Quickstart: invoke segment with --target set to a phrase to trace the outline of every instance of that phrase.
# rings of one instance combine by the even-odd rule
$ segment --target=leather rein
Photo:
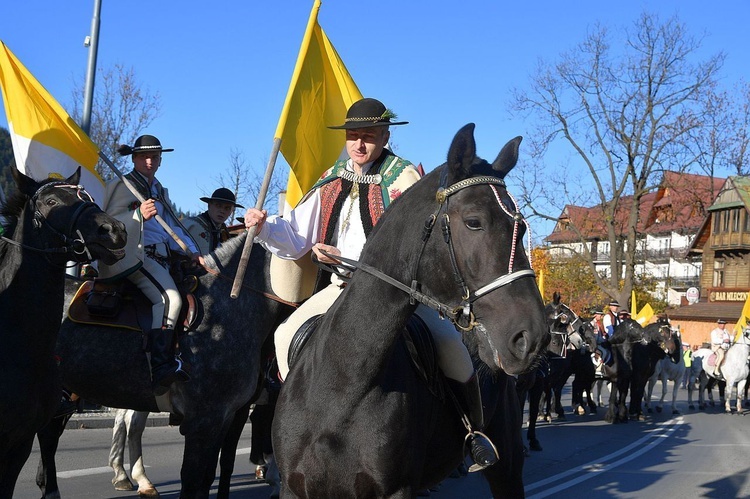
[[[505,187],[504,180],[495,177],[487,176],[472,177],[458,182],[446,188],[446,169],[441,178],[441,185],[436,194],[438,206],[435,212],[428,217],[424,224],[422,235],[422,246],[414,267],[412,283],[408,286],[366,263],[335,255],[325,254],[330,257],[369,274],[407,293],[410,299],[410,304],[420,303],[437,311],[441,317],[447,317],[457,329],[466,332],[472,331],[477,324],[472,309],[472,304],[481,297],[493,291],[522,278],[534,278],[536,273],[531,269],[512,271],[518,240],[519,223],[527,223],[515,205],[512,214],[501,201],[496,185]],[[490,185],[502,210],[514,220],[513,240],[507,274],[502,275],[472,293],[468,288],[458,266],[450,230],[450,220],[447,212],[449,197],[463,189],[480,185]],[[421,285],[417,279],[421,258],[437,220],[441,220],[441,228],[444,241],[447,243],[455,280],[461,290],[461,302],[459,306],[452,307],[419,291]]]
[[[32,224],[35,230],[39,230],[44,227],[62,240],[63,246],[51,248],[38,248],[21,243],[1,235],[0,239],[7,243],[24,249],[42,253],[72,254],[79,257],[83,254],[84,258],[80,262],[89,262],[93,259],[85,240],[79,229],[74,229],[78,236],[77,238],[70,236],[83,212],[88,209],[96,206],[92,198],[82,185],[75,185],[62,181],[48,183],[41,186],[28,201],[29,206],[34,209]],[[77,197],[81,200],[73,214],[65,232],[59,230],[51,225],[36,206],[39,196],[50,188],[66,188],[75,189]]]

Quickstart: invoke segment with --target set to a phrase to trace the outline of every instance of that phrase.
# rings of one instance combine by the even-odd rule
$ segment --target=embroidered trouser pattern
[[[438,361],[443,373],[449,378],[464,383],[469,380],[474,371],[473,365],[469,354],[461,339],[461,335],[449,321],[441,320],[437,312],[423,305],[419,305],[415,313],[425,322],[432,334],[436,345]],[[310,318],[316,315],[325,313],[332,305],[343,289],[336,284],[331,284],[306,300],[284,323],[279,326],[275,333],[275,347],[280,376],[284,380],[289,372],[288,359],[288,350],[293,337],[297,330]]]

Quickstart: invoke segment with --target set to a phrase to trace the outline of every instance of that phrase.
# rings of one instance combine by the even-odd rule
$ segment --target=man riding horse
[[[125,224],[129,235],[125,258],[112,266],[100,265],[99,274],[102,280],[113,281],[126,277],[138,287],[152,304],[152,322],[148,336],[151,352],[150,360],[154,394],[163,395],[176,380],[189,380],[188,369],[179,356],[174,354],[174,331],[182,305],[182,299],[175,283],[169,272],[170,255],[184,252],[154,217],[158,214],[185,243],[197,262],[201,259],[197,244],[184,228],[171,208],[172,204],[165,189],[155,176],[161,164],[162,153],[174,150],[164,149],[158,139],[151,135],[142,135],[136,139],[134,146],[122,145],[117,149],[120,155],[132,155],[134,170],[124,177],[132,184],[145,200],[141,203],[127,187],[124,180],[119,178],[108,184],[104,209],[108,213]]]
[[[717,322],[717,327],[711,331],[711,350],[716,354],[716,358],[713,372],[713,376],[720,380],[724,379],[720,369],[722,363],[726,352],[730,347],[732,343],[732,339],[726,328],[727,321],[723,319],[719,319]]]
[[[389,126],[409,123],[390,121],[396,116],[377,99],[365,98],[354,103],[348,110],[344,124],[328,128],[345,130],[348,160],[340,160],[327,170],[297,206],[287,217],[267,216],[266,210],[248,209],[245,215],[245,223],[248,228],[257,226],[256,242],[283,259],[298,259],[311,250],[321,263],[334,266],[341,263],[335,256],[358,259],[368,236],[387,206],[419,179],[420,175],[414,165],[386,149],[390,135]],[[492,466],[498,458],[494,445],[483,433],[483,411],[478,380],[470,357],[460,334],[450,322],[441,319],[436,312],[420,304],[415,314],[429,327],[436,344],[438,361],[461,409],[468,432],[467,439],[474,462],[473,471]],[[318,283],[315,294],[285,321],[275,333],[276,352],[281,377],[285,378],[289,370],[288,351],[294,334],[313,317],[326,312],[342,292],[347,282],[335,273],[328,283]]]

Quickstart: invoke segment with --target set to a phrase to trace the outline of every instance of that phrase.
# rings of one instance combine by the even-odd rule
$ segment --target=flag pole
[[[107,156],[100,151],[97,152],[99,156],[110,168],[136,198],[141,204],[146,200],[135,187],[122,173]],[[194,254],[187,246],[184,241],[180,238],[161,216],[157,214],[154,218],[162,227],[175,241],[185,253],[187,255],[192,258]]]
[[[280,117],[276,135],[274,139],[272,150],[255,208],[260,210],[264,204],[277,158],[281,145],[281,135],[278,130],[283,129],[288,115],[292,96],[294,92],[295,84],[299,76],[310,42],[317,19],[317,15],[321,4],[320,0],[315,0],[310,15],[298,56],[292,78]],[[230,295],[234,300],[238,297],[245,274],[257,228],[252,226],[248,231]]]
[[[243,282],[253,243],[257,230],[257,226],[254,226],[247,230],[247,237],[244,244],[237,272],[234,279],[230,295],[235,300],[238,296]],[[261,210],[264,204],[267,193],[273,173],[280,148],[281,142],[281,138],[275,138],[273,144],[272,150],[258,197],[256,203],[255,208]]]

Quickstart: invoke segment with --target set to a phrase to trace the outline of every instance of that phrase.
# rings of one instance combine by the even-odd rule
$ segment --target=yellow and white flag
[[[318,179],[339,157],[345,145],[345,133],[340,130],[330,130],[326,126],[337,125],[344,120],[348,108],[355,102],[361,99],[362,95],[327,36],[317,22],[320,0],[315,0],[301,46],[290,85],[274,138],[281,139],[280,151],[291,168],[286,195],[286,203],[293,208]]]
[[[101,207],[104,196],[104,182],[95,169],[98,159],[98,148],[80,128],[61,106],[21,63],[4,43],[0,42],[0,84],[17,169],[38,181],[57,175],[67,178],[81,165],[81,183]]]
[[[748,325],[748,321],[750,318],[750,294],[748,294],[748,298],[746,300],[741,313],[734,327],[735,337],[734,341],[736,341],[742,333],[744,329]]]
[[[635,317],[634,315],[634,319],[642,326],[649,324],[651,320],[654,315],[653,309],[650,304],[647,303]]]

